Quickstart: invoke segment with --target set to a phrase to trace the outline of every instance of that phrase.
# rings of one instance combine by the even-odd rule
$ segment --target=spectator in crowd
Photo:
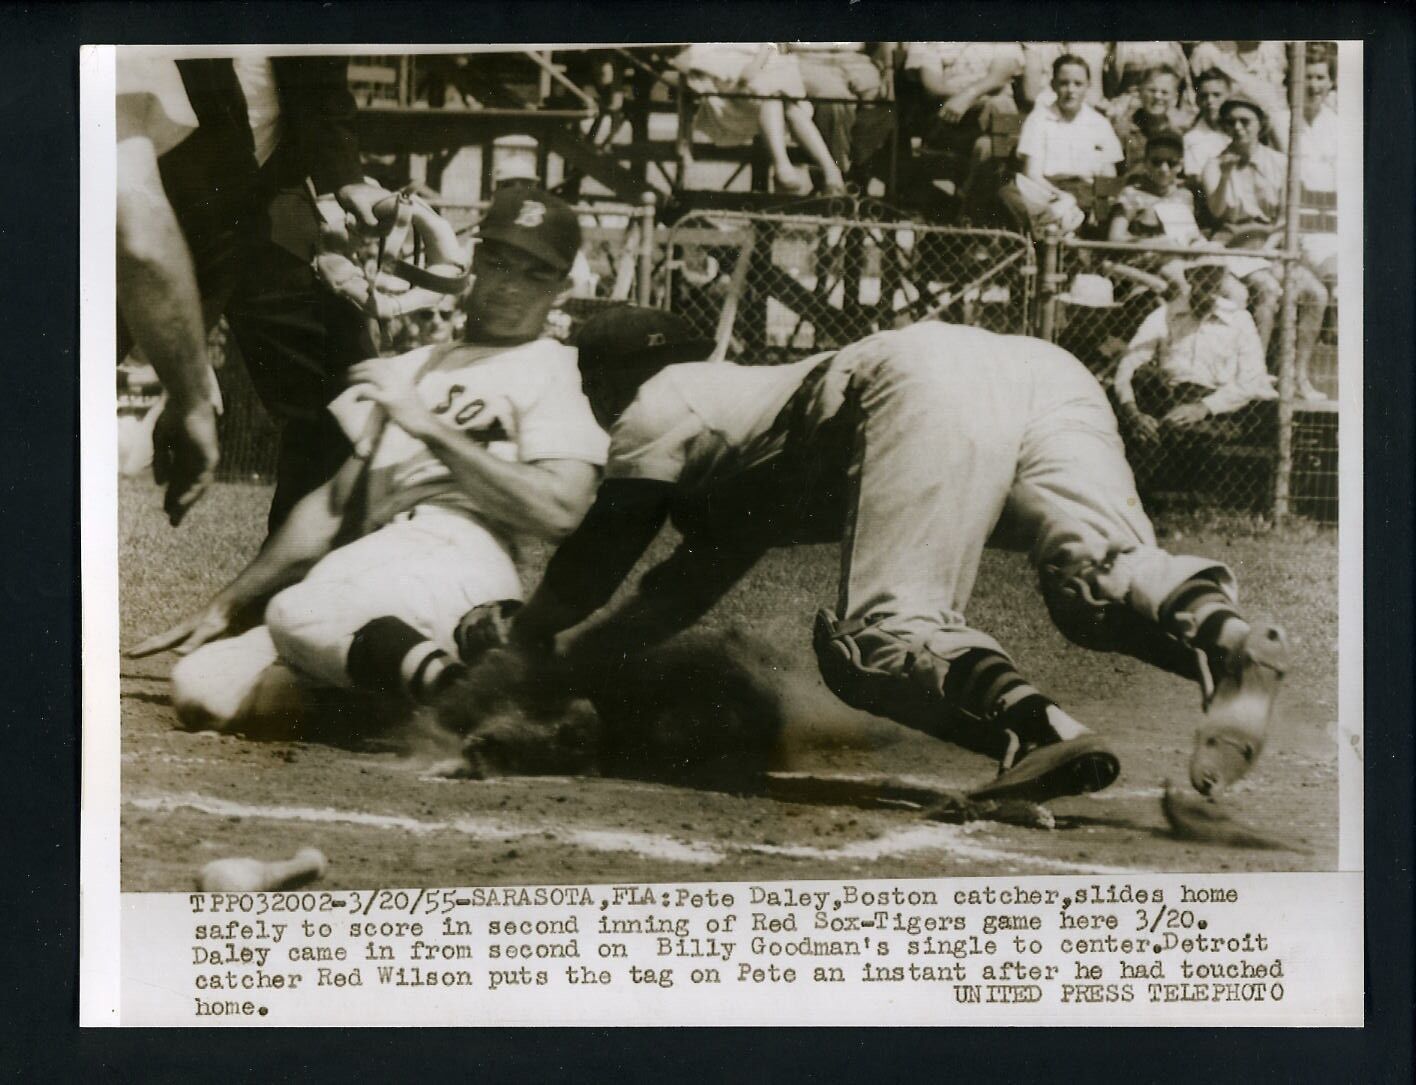
[[[1013,81],[1023,71],[1023,52],[1018,42],[909,42],[904,61],[905,72],[918,81],[934,113],[923,134],[924,143],[953,153],[963,167],[953,179],[965,205],[969,204],[981,163],[993,156],[989,134],[995,130],[996,117],[1018,114],[1012,88]]]
[[[1183,78],[1179,71],[1168,66],[1160,66],[1146,72],[1138,87],[1138,107],[1114,122],[1117,135],[1121,141],[1125,159],[1124,174],[1143,169],[1146,144],[1150,137],[1162,131],[1185,132],[1194,122],[1194,113],[1179,104]]]
[[[773,43],[716,43],[691,45],[676,57],[673,64],[691,90],[702,96],[693,126],[719,146],[747,145],[761,133],[772,157],[779,188],[796,196],[811,193],[814,183],[809,173],[793,164],[788,153],[787,132],[792,134],[822,172],[826,193],[842,193],[845,189],[843,175],[813,119],[813,113],[796,57],[781,53]],[[723,95],[748,95],[754,97],[727,97]]]
[[[1310,194],[1333,194],[1336,190],[1341,131],[1335,98],[1336,76],[1336,60],[1330,51],[1321,47],[1309,54],[1305,67],[1305,90],[1303,110],[1300,122],[1301,134],[1299,156],[1302,186]]]
[[[1231,137],[1228,147],[1205,166],[1202,181],[1210,215],[1220,224],[1212,239],[1233,248],[1260,250],[1276,245],[1283,227],[1287,162],[1286,156],[1262,144],[1261,138],[1267,119],[1261,106],[1237,96],[1224,103],[1220,115]],[[1300,262],[1293,267],[1297,289],[1297,340],[1295,363],[1301,395],[1318,395],[1308,377],[1309,362],[1320,331],[1328,293],[1316,275]],[[1266,353],[1270,346],[1282,294],[1279,277],[1270,261],[1254,257],[1233,262],[1234,271],[1243,277],[1249,294],[1249,304]]]
[[[1192,126],[1184,134],[1184,167],[1186,175],[1197,180],[1201,177],[1205,164],[1227,148],[1230,138],[1220,117],[1220,109],[1232,94],[1232,82],[1220,69],[1208,69],[1196,76],[1194,81],[1198,115]]]
[[[1079,57],[1086,62],[1088,69],[1088,82],[1085,98],[1086,104],[1100,110],[1107,104],[1102,78],[1108,62],[1109,49],[1106,42],[1058,41],[1021,43],[1023,54],[1023,71],[1015,87],[1018,107],[1026,111],[1034,109],[1038,104],[1051,99],[1051,85],[1057,60],[1064,54]]]
[[[1165,130],[1155,134],[1147,141],[1143,172],[1133,177],[1112,203],[1108,231],[1109,241],[1118,242],[1159,240],[1176,245],[1192,245],[1205,242],[1196,218],[1194,194],[1182,181],[1184,146],[1182,137],[1174,131]],[[1145,270],[1157,270],[1177,293],[1184,290],[1184,261],[1175,257],[1157,254],[1133,263]]]
[[[1182,44],[1177,41],[1118,41],[1112,43],[1110,66],[1104,74],[1104,85],[1109,103],[1105,112],[1113,122],[1132,113],[1139,105],[1139,88],[1147,73],[1156,68],[1167,67],[1179,73],[1189,73],[1188,62]],[[1182,80],[1183,85],[1178,100],[1185,104],[1190,96],[1187,80]]]
[[[1166,444],[1173,450],[1205,454],[1214,440],[1241,435],[1259,423],[1250,417],[1266,402],[1277,399],[1271,376],[1266,371],[1262,347],[1251,315],[1225,295],[1226,267],[1202,262],[1187,269],[1188,291],[1157,309],[1138,328],[1118,366],[1112,387],[1125,432],[1144,449]]]
[[[152,368],[165,389],[166,400],[153,419],[152,450],[156,475],[168,484],[163,505],[175,527],[208,487],[219,458],[217,424],[220,396],[208,357],[200,294],[190,251],[161,181],[159,157],[190,136],[198,123],[173,60],[120,49],[116,66],[116,223],[117,303],[125,333],[120,333],[119,362],[133,345]]]
[[[1021,174],[1029,181],[1069,194],[1083,212],[1089,212],[1094,202],[1094,183],[1098,177],[1114,177],[1123,152],[1120,144],[1108,120],[1085,101],[1090,78],[1089,65],[1080,57],[1064,53],[1053,64],[1052,94],[1036,106],[1023,123],[1017,148]],[[1028,198],[1027,184],[1007,186],[1001,195],[1005,203],[1025,226],[1032,222],[1037,209]]]
[[[828,42],[824,43],[790,43],[785,48],[796,58],[807,95],[813,100],[814,120],[836,164],[845,172],[864,165],[879,151],[890,135],[891,115],[888,107],[880,103],[886,87],[880,69],[867,53],[867,44],[862,42]]]
[[[1214,41],[1197,43],[1190,56],[1190,71],[1197,74],[1216,68],[1230,77],[1232,93],[1261,106],[1273,123],[1267,139],[1279,150],[1286,150],[1288,119],[1286,80],[1288,69],[1286,46],[1282,41]]]
[[[262,404],[281,427],[276,489],[268,520],[274,529],[298,499],[327,480],[348,455],[348,442],[323,408],[343,388],[345,369],[368,354],[363,316],[353,305],[322,288],[311,263],[320,244],[321,214],[308,194],[311,186],[321,195],[328,230],[343,230],[347,212],[365,229],[378,226],[375,209],[389,193],[365,182],[353,128],[355,105],[346,81],[347,57],[271,57],[244,50],[233,58],[185,58],[175,61],[198,124],[194,133],[160,157],[162,184],[191,251],[208,326],[224,315]]]

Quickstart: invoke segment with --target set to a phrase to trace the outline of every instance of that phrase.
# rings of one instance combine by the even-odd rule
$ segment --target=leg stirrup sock
[[[1190,647],[1202,653],[1208,674],[1201,677],[1201,685],[1209,687],[1208,675],[1225,672],[1230,653],[1243,645],[1249,627],[1226,594],[1209,581],[1192,581],[1181,587],[1164,606],[1161,615],[1161,624],[1166,631]]]
[[[355,688],[422,702],[432,697],[464,670],[446,652],[401,619],[389,615],[370,621],[355,634],[346,657],[346,670]]]
[[[1006,657],[988,649],[974,649],[951,661],[944,685],[945,698],[958,716],[964,746],[999,757],[1004,756],[1011,742],[1019,742],[1025,749],[1057,741],[1059,737],[1048,719],[1047,709],[1052,703],[1021,676]]]

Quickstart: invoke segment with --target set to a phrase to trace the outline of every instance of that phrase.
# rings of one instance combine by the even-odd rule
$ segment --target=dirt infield
[[[1078,718],[1111,738],[1123,762],[1122,778],[1105,793],[1053,803],[1058,825],[1052,832],[981,821],[960,825],[930,821],[916,808],[856,808],[797,803],[613,779],[553,777],[449,782],[425,771],[452,747],[426,725],[323,742],[261,742],[177,729],[166,691],[172,656],[122,661],[122,887],[128,891],[187,890],[204,862],[231,855],[287,856],[306,844],[320,847],[332,864],[323,885],[343,887],[935,876],[1147,871],[1333,869],[1337,860],[1336,541],[1332,533],[1226,537],[1214,531],[1165,540],[1172,549],[1210,554],[1236,568],[1247,605],[1287,625],[1295,660],[1282,705],[1283,722],[1256,770],[1232,798],[1250,824],[1279,830],[1305,851],[1261,851],[1183,842],[1170,838],[1158,803],[1164,778],[1183,778],[1199,704],[1193,686],[1127,658],[1099,655],[1069,645],[1051,628],[1022,555],[987,553],[970,616],[1012,650],[1022,671]],[[126,481],[120,491],[120,569],[123,643],[128,645],[189,613],[240,568],[261,537],[267,490],[255,486],[219,485],[178,531],[166,527],[155,488]],[[986,760],[880,720],[858,717],[797,750],[791,768],[818,775],[887,776],[937,788],[959,788],[987,780],[993,768]],[[789,648],[805,677],[812,674],[808,623],[815,606],[834,599],[836,549],[814,547],[774,553],[708,617],[713,626],[736,625]],[[546,555],[538,549],[523,556],[522,566],[533,579]]]

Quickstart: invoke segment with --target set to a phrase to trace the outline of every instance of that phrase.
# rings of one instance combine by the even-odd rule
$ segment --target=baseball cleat
[[[1213,795],[1235,783],[1249,772],[1264,748],[1278,691],[1288,664],[1288,645],[1285,633],[1275,625],[1260,623],[1251,628],[1241,648],[1225,661],[1224,669],[1215,675],[1212,684],[1206,683],[1205,712],[1208,719],[1196,730],[1196,742],[1190,765],[1190,782],[1202,795]]]
[[[1013,740],[1001,763],[999,774],[993,781],[967,793],[971,800],[1018,799],[1041,804],[1057,798],[1099,791],[1113,783],[1120,772],[1119,759],[1102,737],[1094,734],[1084,734],[1077,737],[1024,750]]]

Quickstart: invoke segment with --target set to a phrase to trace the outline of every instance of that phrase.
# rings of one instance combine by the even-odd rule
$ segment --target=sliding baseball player
[[[838,609],[817,612],[813,643],[824,681],[845,702],[998,759],[999,775],[972,795],[1038,801],[1105,788],[1120,772],[1115,752],[1020,675],[1003,647],[964,617],[983,549],[992,536],[1028,546],[1051,615],[1065,634],[1088,647],[1127,652],[1199,681],[1205,715],[1189,770],[1194,787],[1208,795],[1244,776],[1262,749],[1286,656],[1285,636],[1275,626],[1249,623],[1237,609],[1234,574],[1220,562],[1161,550],[1138,499],[1111,408],[1100,386],[1077,359],[1046,341],[935,322],[878,334],[836,352],[773,368],[700,361],[712,350],[678,317],[654,310],[627,308],[600,315],[584,327],[579,342],[584,387],[612,442],[605,477],[585,521],[558,549],[532,599],[516,613],[507,632],[513,645],[537,653],[605,605],[662,527],[671,520],[684,536],[672,556],[646,574],[623,606],[576,637],[571,656],[600,662],[601,677],[631,649],[663,639],[700,618],[771,546],[836,538],[843,540]],[[466,658],[495,640],[496,607],[469,613],[460,632]]]
[[[577,218],[563,201],[534,189],[497,195],[480,224],[464,341],[366,361],[350,369],[351,386],[329,408],[350,438],[356,452],[332,481],[303,499],[254,560],[198,614],[137,646],[131,656],[173,649],[185,656],[172,671],[173,701],[181,721],[190,728],[247,729],[296,713],[310,691],[321,687],[354,688],[420,702],[457,673],[453,630],[465,610],[488,600],[519,597],[521,588],[508,546],[517,533],[563,538],[578,522],[591,500],[608,444],[582,391],[573,348],[541,336],[549,310],[564,288],[581,239]],[[236,613],[272,593],[262,624],[236,637],[228,636]]]

